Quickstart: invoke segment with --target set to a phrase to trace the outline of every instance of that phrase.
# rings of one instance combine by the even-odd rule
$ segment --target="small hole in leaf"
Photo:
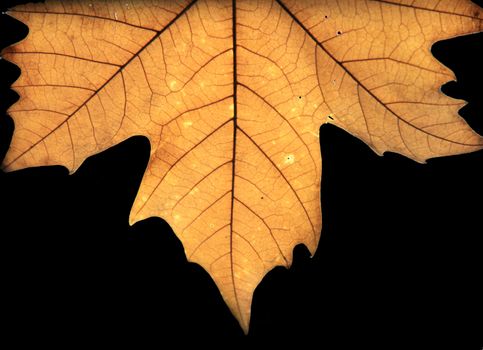
[[[337,35],[341,35],[342,34],[341,31],[337,31]]]
[[[259,198],[264,199],[264,197],[262,196]]]
[[[328,115],[328,117],[330,120],[334,120],[334,118],[330,115]]]
[[[327,19],[328,17],[328,15],[323,16]]]
[[[299,96],[299,99],[303,98],[301,97],[303,96]]]

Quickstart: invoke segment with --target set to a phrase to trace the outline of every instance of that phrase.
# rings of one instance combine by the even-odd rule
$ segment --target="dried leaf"
[[[14,86],[21,98],[9,111],[15,122],[15,133],[3,166],[7,171],[41,165],[62,164],[74,172],[86,158],[135,135],[146,135],[152,144],[150,160],[130,215],[131,224],[153,215],[167,220],[183,243],[188,259],[203,266],[211,275],[244,330],[248,330],[253,291],[265,274],[277,265],[291,265],[293,246],[302,242],[314,254],[321,231],[320,198],[321,167],[318,131],[321,124],[332,123],[365,141],[376,153],[397,152],[422,163],[428,158],[474,151],[483,148],[483,141],[457,113],[464,103],[445,96],[438,89],[455,75],[431,56],[430,47],[435,41],[481,30],[480,9],[468,0],[374,1],[203,1],[186,2],[156,1],[70,1],[50,0],[43,4],[30,4],[16,7],[9,13],[29,26],[29,38],[3,52],[4,57],[20,66],[23,73]]]

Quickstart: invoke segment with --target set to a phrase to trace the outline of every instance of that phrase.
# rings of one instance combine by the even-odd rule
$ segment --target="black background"
[[[316,342],[324,350],[382,345],[391,350],[396,345],[430,349],[451,344],[453,349],[479,349],[483,345],[482,328],[482,206],[483,152],[431,160],[425,166],[391,153],[380,158],[359,140],[332,126],[323,126],[320,130],[323,170],[321,195],[323,220],[322,238],[313,259],[304,246],[295,247],[293,267],[289,270],[279,267],[270,272],[255,291],[250,332],[246,338],[207,273],[196,264],[187,263],[182,246],[168,225],[161,218],[150,218],[129,227],[128,215],[149,156],[149,142],[144,137],[135,137],[87,160],[72,177],[60,166],[27,169],[10,173],[0,172],[0,231],[2,263],[1,300],[3,331],[19,344],[25,342],[74,344],[86,341],[125,342],[131,340],[161,345],[174,338],[178,343],[201,339],[249,343],[262,339],[283,341]],[[483,35],[477,34],[436,43],[433,48],[434,55],[456,73],[458,82],[446,83],[443,92],[470,102],[459,112],[474,129],[483,134],[481,71]],[[12,64],[0,59],[0,160],[6,154],[14,124],[5,111],[18,97],[9,87],[21,72]],[[0,46],[4,47],[26,36],[27,28],[6,15],[0,15]],[[2,1],[4,9],[15,1]]]

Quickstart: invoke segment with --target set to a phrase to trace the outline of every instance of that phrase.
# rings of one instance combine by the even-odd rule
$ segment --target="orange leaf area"
[[[27,39],[3,52],[4,57],[21,67],[22,75],[13,85],[21,99],[8,111],[15,121],[15,133],[3,166],[8,171],[34,166],[61,164],[74,172],[86,158],[135,135],[145,135],[151,143],[150,159],[130,215],[130,224],[154,215],[166,220],[183,243],[188,260],[198,263],[209,272],[242,328],[248,331],[253,291],[267,272],[279,265],[291,266],[293,246],[303,242],[313,255],[319,241],[321,226],[320,189],[321,166],[318,130],[323,123],[332,123],[366,142],[377,153],[396,152],[420,162],[433,157],[471,152],[483,148],[483,139],[457,114],[464,102],[444,96],[438,89],[455,75],[431,56],[430,46],[438,40],[481,30],[480,9],[469,1],[406,0],[246,1],[71,1],[49,0],[45,2],[14,7],[9,13],[30,27]]]

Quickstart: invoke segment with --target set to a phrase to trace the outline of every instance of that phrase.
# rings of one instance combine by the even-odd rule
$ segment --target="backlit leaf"
[[[377,153],[396,152],[420,162],[435,157],[481,150],[483,141],[457,113],[465,103],[442,94],[439,88],[455,76],[431,55],[430,46],[438,40],[481,30],[480,9],[468,0],[378,1],[374,0],[280,1],[67,1],[51,0],[12,8],[10,14],[29,26],[30,33],[26,40],[5,50],[2,55],[22,68],[22,74],[13,86],[21,98],[9,111],[15,122],[15,133],[3,167],[9,171],[34,166],[61,164],[74,172],[86,158],[135,135],[145,135],[151,143],[150,160],[131,211],[130,224],[155,215],[167,221],[183,243],[188,259],[203,266],[210,274],[244,330],[248,330],[253,291],[265,274],[277,265],[291,265],[293,247],[302,242],[314,254],[321,231],[320,192],[321,165],[318,132],[320,125],[331,122],[364,141]]]

